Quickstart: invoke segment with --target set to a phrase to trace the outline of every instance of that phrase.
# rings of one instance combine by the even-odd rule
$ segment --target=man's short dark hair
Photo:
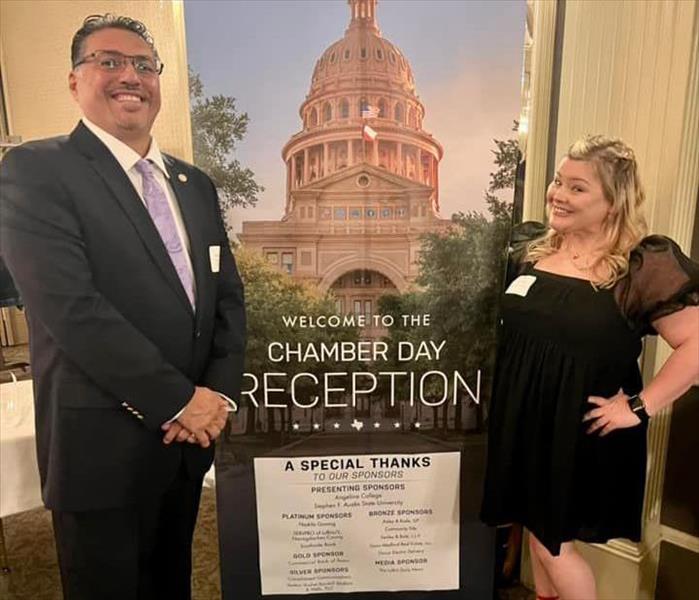
[[[85,41],[88,36],[95,32],[103,29],[114,28],[133,32],[146,42],[152,50],[157,59],[158,54],[154,44],[154,41],[146,26],[141,22],[126,16],[121,16],[108,13],[102,15],[91,15],[85,18],[81,27],[74,35],[71,46],[71,63],[74,67],[77,62],[81,59]]]

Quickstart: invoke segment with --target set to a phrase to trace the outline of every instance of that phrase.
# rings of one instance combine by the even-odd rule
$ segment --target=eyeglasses
[[[110,73],[120,73],[126,67],[127,63],[131,64],[138,75],[144,77],[153,77],[162,73],[164,65],[160,60],[141,55],[125,55],[121,53],[113,51],[103,51],[99,50],[85,56],[73,65],[73,69],[85,63],[94,63],[100,70]]]

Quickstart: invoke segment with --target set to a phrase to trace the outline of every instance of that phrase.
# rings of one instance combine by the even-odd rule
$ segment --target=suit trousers
[[[191,599],[192,542],[201,493],[202,476],[192,480],[182,464],[175,479],[162,495],[140,501],[137,505],[121,508],[79,512],[53,511],[53,523],[64,596],[65,600],[187,600]]]

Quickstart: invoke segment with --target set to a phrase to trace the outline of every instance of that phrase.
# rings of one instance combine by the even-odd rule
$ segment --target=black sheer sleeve
[[[526,256],[528,244],[533,241],[544,236],[547,232],[547,228],[544,224],[533,221],[528,221],[514,226],[511,233],[506,276],[506,286],[519,275],[524,265],[524,257]]]
[[[669,238],[654,235],[645,238],[631,254],[629,264],[629,273],[615,287],[614,291],[617,302],[623,314],[632,326],[639,329],[643,334],[656,334],[651,322],[690,306],[699,306],[699,265],[684,255],[677,244]]]

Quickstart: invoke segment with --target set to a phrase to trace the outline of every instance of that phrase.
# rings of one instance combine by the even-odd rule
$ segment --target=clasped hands
[[[629,396],[620,389],[615,395],[609,398],[590,396],[587,402],[598,407],[587,412],[583,418],[583,422],[592,421],[587,430],[588,435],[598,431],[600,436],[604,436],[616,429],[621,429],[635,426],[640,423],[640,419],[631,409],[628,402]]]
[[[206,387],[195,387],[195,391],[192,397],[179,416],[174,420],[162,425],[165,434],[163,440],[164,444],[169,444],[173,441],[195,443],[205,448],[209,446],[220,434],[226,424],[228,409],[227,403],[220,395]]]

